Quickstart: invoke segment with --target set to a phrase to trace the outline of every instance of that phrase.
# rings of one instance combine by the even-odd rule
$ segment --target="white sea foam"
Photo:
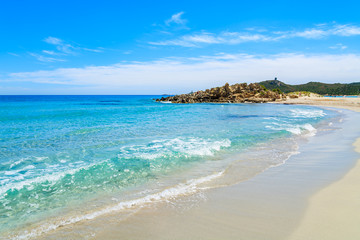
[[[284,130],[296,135],[314,136],[315,135],[317,131],[312,125],[308,123],[304,124],[296,124],[284,119],[274,118],[268,118],[265,120],[272,120],[271,123],[267,123],[266,128],[279,131]],[[305,118],[314,119],[322,117],[326,115],[327,115],[323,110],[313,109],[291,109],[290,112],[292,118]]]
[[[21,159],[10,164],[10,168],[12,168],[24,162],[25,161],[33,159],[31,158],[33,157],[28,157],[26,158],[21,158]],[[42,161],[48,158],[49,157],[34,157],[36,162]]]
[[[40,183],[47,182],[53,183],[61,179],[67,175],[69,174],[72,175],[81,170],[90,168],[91,167],[97,164],[100,164],[106,161],[101,161],[103,162],[94,163],[86,166],[82,166],[74,169],[69,169],[64,171],[51,174],[48,174],[29,179],[23,180],[25,176],[19,176],[20,178],[13,177],[12,179],[15,180],[22,180],[24,181],[16,182],[12,182],[0,187],[0,197],[9,190],[19,190],[27,186]],[[13,174],[17,173],[17,171],[11,171],[12,175]]]
[[[136,157],[149,160],[161,157],[166,155],[169,156],[175,155],[179,153],[186,157],[195,156],[213,156],[215,152],[219,151],[223,148],[230,147],[232,142],[228,139],[225,139],[217,141],[207,140],[200,138],[174,138],[176,139],[164,140],[155,140],[146,145],[141,145],[126,147],[122,147],[118,156],[120,158],[131,158]]]
[[[284,129],[294,134],[299,135],[305,132],[306,136],[314,136],[316,134],[316,130],[312,125],[307,123],[308,124],[301,125],[297,125],[290,127]]]
[[[295,144],[293,149],[292,150],[287,152],[283,152],[280,154],[278,154],[282,156],[281,157],[277,156],[276,159],[277,160],[279,160],[280,158],[281,161],[277,163],[270,165],[271,169],[272,167],[276,167],[283,164],[291,157],[295,155],[300,154],[300,152],[298,150],[299,148],[297,144]]]
[[[315,135],[317,131],[311,124],[307,123],[307,124],[300,125],[282,124],[274,123],[272,124],[276,126],[267,125],[266,128],[279,131],[284,130],[285,130],[293,134],[298,135],[304,134],[307,136],[313,136]]]
[[[63,219],[56,220],[50,223],[44,224],[34,229],[29,232],[27,231],[23,234],[12,237],[12,239],[26,239],[38,237],[42,234],[47,233],[56,229],[61,226],[65,226],[77,223],[82,221],[91,220],[103,215],[128,209],[136,208],[140,208],[146,205],[162,201],[168,201],[177,197],[185,195],[193,194],[201,190],[201,185],[211,181],[222,176],[224,171],[216,173],[201,178],[189,180],[185,183],[181,183],[173,187],[165,189],[163,191],[145,196],[140,198],[127,201],[120,202],[114,205],[89,213],[79,216],[70,217]]]
[[[4,175],[10,176],[8,175],[13,175],[17,174],[18,171],[16,170],[12,170],[8,171],[6,171],[5,170]]]
[[[286,128],[284,129],[287,131],[292,133],[296,135],[300,135],[301,133],[301,129],[299,127],[295,126],[294,127]]]
[[[58,173],[50,174],[38,177],[32,179],[28,179],[20,182],[10,183],[4,186],[0,187],[0,195],[2,195],[6,192],[10,190],[19,190],[25,187],[26,186],[30,186],[31,184],[35,184],[48,181],[49,182],[54,182],[62,178],[66,175],[75,173],[76,170],[74,169],[75,170],[70,170],[66,172],[62,172]]]
[[[317,132],[316,128],[315,128],[310,124],[306,124],[302,126],[307,132],[306,135],[309,136],[315,136]]]
[[[16,161],[10,165],[10,168],[12,168],[17,165],[18,165],[24,161],[28,159],[26,158],[21,158],[20,160]]]
[[[19,175],[20,172],[27,171],[35,168],[35,166],[33,165],[27,165],[29,166],[25,166],[24,168],[16,170],[11,170],[3,172],[4,175],[7,176],[12,176],[12,178],[17,175]],[[25,175],[27,175],[26,172]],[[23,173],[22,175],[24,175]]]
[[[44,159],[48,159],[48,157],[35,157],[36,161],[40,162],[41,161],[46,160]]]
[[[292,117],[299,118],[313,118],[322,117],[326,115],[326,113],[322,110],[314,110],[296,109],[292,109],[291,112]]]

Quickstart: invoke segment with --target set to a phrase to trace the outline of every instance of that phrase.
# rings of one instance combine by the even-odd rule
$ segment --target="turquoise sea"
[[[227,183],[244,180],[270,167],[281,164],[297,150],[296,139],[305,139],[315,134],[318,127],[331,121],[338,114],[333,111],[307,106],[267,104],[173,104],[156,102],[152,99],[161,96],[0,96],[0,238],[28,239],[55,230],[61,226],[66,226],[116,212],[135,208],[184,195],[195,193],[200,185],[229,178],[230,174],[233,181],[222,181]]]

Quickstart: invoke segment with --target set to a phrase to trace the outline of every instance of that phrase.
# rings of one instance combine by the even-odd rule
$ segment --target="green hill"
[[[360,82],[353,83],[347,84],[343,84],[339,83],[331,84],[316,82],[310,82],[305,84],[295,85],[289,85],[277,80],[266,80],[268,81],[263,81],[259,83],[268,89],[275,89],[277,88],[286,93],[297,91],[307,91],[317,93],[323,95],[360,95]]]

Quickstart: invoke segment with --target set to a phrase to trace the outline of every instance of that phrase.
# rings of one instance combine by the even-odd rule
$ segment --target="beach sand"
[[[305,216],[293,234],[288,238],[293,240],[308,239],[320,240],[323,239],[360,239],[360,193],[359,189],[360,183],[360,158],[356,165],[340,180],[323,189],[310,198],[309,204]],[[360,98],[318,98],[308,98],[290,99],[285,103],[296,104],[303,104],[321,106],[329,106],[339,108],[349,109],[355,111],[360,112]],[[356,151],[360,153],[360,138],[358,138],[354,145]]]
[[[360,193],[359,189],[360,183],[360,159],[354,168],[353,168],[340,180],[323,189],[311,197],[305,216],[298,227],[289,239],[296,240],[310,239],[319,240],[323,239],[329,240],[334,239],[360,239],[360,229],[359,225],[360,221]],[[354,144],[356,151],[360,153],[360,137]]]
[[[298,97],[300,98],[288,99],[283,102],[278,102],[278,103],[307,105],[320,106],[339,108],[346,109],[359,112],[360,110],[360,98],[344,98],[338,97],[340,98],[328,97]]]

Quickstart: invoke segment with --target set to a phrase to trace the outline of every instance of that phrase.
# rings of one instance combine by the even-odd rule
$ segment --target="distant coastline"
[[[354,95],[360,95],[360,82],[350,83],[349,84],[337,83],[332,84],[317,82],[309,82],[305,84],[293,85],[287,84],[276,79],[277,80],[270,80],[259,82],[259,84],[269,89],[273,89],[277,88],[281,90],[282,92],[287,93],[301,91],[311,92],[323,95],[333,96]]]

